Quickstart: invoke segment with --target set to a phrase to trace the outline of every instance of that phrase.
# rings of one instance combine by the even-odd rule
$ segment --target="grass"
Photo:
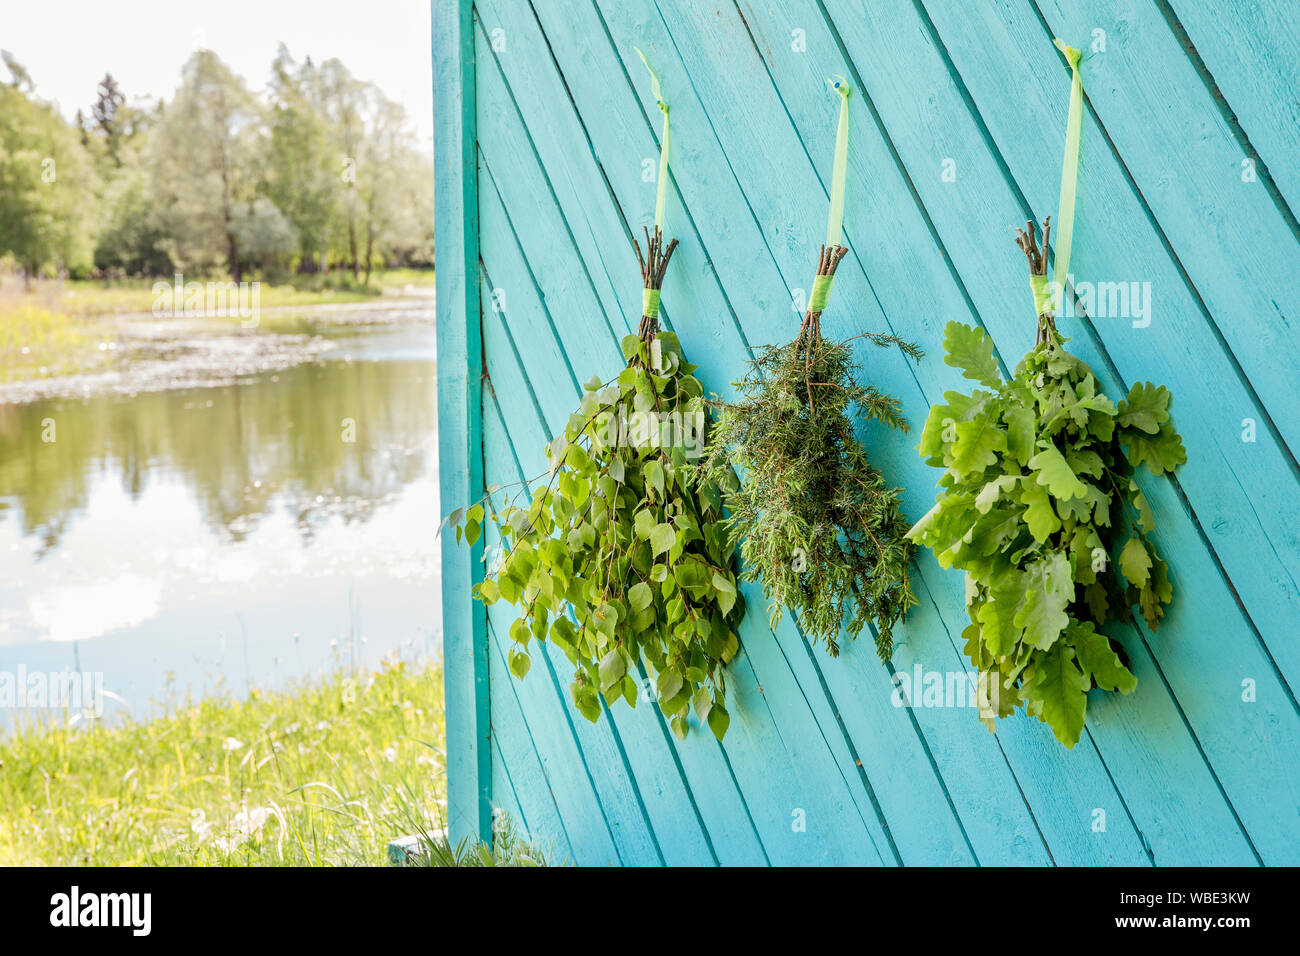
[[[417,845],[406,852],[405,866],[455,867],[544,867],[553,865],[549,853],[539,850],[520,836],[512,819],[503,813],[496,822],[492,845],[463,840],[453,846],[444,832],[417,831]]]
[[[95,363],[98,351],[91,347],[83,322],[62,313],[56,313],[37,305],[21,304],[6,312],[0,309],[0,382],[84,370]]]
[[[0,865],[387,865],[387,842],[403,834],[420,833],[428,850],[411,861],[433,865],[481,865],[482,848],[450,846],[439,830],[445,806],[444,721],[441,673],[437,668],[394,662],[353,678],[340,673],[320,683],[274,692],[255,692],[242,701],[226,696],[186,701],[149,721],[20,726],[0,742]],[[537,860],[510,831],[486,859],[502,863]]]
[[[431,269],[422,269],[402,268],[377,271],[372,275],[371,283],[386,287],[397,287],[412,286],[424,289],[432,289],[435,285],[435,272]]]

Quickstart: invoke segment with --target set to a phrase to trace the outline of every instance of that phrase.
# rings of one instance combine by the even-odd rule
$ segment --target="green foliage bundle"
[[[1006,382],[1001,378],[990,338],[982,330],[950,322],[944,335],[945,361],[985,387],[968,395],[950,391],[930,412],[918,450],[930,465],[945,468],[937,504],[908,534],[932,549],[941,565],[963,569],[968,577],[966,652],[979,671],[991,715],[1008,716],[1020,705],[1049,726],[1068,749],[1078,741],[1085,722],[1087,690],[1095,687],[1128,694],[1137,686],[1120,645],[1101,632],[1106,622],[1126,619],[1137,606],[1151,629],[1156,629],[1173,594],[1166,567],[1148,536],[1156,527],[1153,511],[1132,475],[1139,465],[1163,475],[1187,459],[1169,415],[1170,392],[1149,383],[1137,383],[1117,405],[1104,395],[1089,367],[1067,351],[1049,313],[1040,317],[1039,341]]]
[[[474,596],[489,605],[501,599],[519,606],[522,614],[510,627],[509,669],[520,679],[530,670],[529,641],[550,639],[576,665],[570,690],[576,708],[593,723],[601,716],[601,697],[612,706],[620,697],[635,708],[641,688],[636,669],[643,658],[654,669],[659,705],[679,737],[686,736],[691,709],[721,740],[729,725],[724,668],[740,648],[735,629],[745,610],[737,590],[733,550],[722,522],[722,495],[714,483],[688,480],[690,445],[702,451],[709,419],[702,389],[673,332],[659,330],[654,315],[643,316],[640,333],[622,339],[627,365],[611,383],[592,377],[563,434],[548,445],[549,479],[524,508],[509,502],[498,509],[490,493],[486,500],[507,552],[497,571],[478,586]],[[647,289],[657,289],[675,241],[662,252],[657,231],[642,265]],[[479,534],[485,511],[481,503],[450,517],[472,544]]]
[[[808,312],[796,341],[759,351],[743,380],[734,383],[743,401],[723,405],[699,473],[727,489],[728,529],[739,543],[746,580],[760,580],[770,604],[773,626],[784,608],[796,614],[808,638],[838,656],[841,627],[854,638],[874,620],[878,655],[886,661],[892,653],[892,627],[915,601],[907,571],[915,547],[905,536],[909,526],[899,506],[899,491],[887,485],[854,436],[854,417],[865,416],[906,431],[898,400],[858,381],[850,341],[830,344],[821,337],[818,313]],[[896,345],[915,359],[922,354],[912,345],[889,335],[864,335],[879,346]],[[818,275],[831,275],[846,249],[824,249]],[[733,466],[745,475],[743,487],[733,480]]]

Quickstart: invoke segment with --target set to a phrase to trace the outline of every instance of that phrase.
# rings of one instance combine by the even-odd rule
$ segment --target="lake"
[[[0,404],[0,671],[102,673],[107,715],[124,709],[144,717],[164,699],[279,685],[341,667],[373,666],[386,654],[411,658],[440,653],[435,345],[431,299],[403,308],[352,309],[303,316],[309,332],[292,337],[208,327],[130,358],[127,372],[74,393]],[[16,713],[0,709],[0,727]]]

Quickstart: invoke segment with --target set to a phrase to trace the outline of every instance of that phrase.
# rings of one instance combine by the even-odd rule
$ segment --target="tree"
[[[95,101],[70,123],[35,96],[31,76],[9,53],[2,54],[11,81],[0,85],[0,256],[11,255],[30,277],[49,269],[96,269],[121,274],[167,274],[178,268],[197,276],[224,271],[237,281],[245,267],[281,274],[295,265],[309,273],[345,262],[358,281],[382,263],[428,263],[432,257],[432,172],[430,158],[417,150],[403,110],[371,84],[356,79],[338,59],[295,61],[283,44],[274,60],[266,99],[259,98],[212,51],[196,51],[183,68],[180,89],[169,103],[131,102],[110,72],[97,84]]]
[[[262,108],[240,79],[212,51],[196,50],[182,70],[182,85],[173,101],[165,107],[150,139],[147,149],[153,187],[163,225],[169,237],[168,253],[181,268],[205,273],[223,265],[236,282],[242,273],[234,217],[236,207],[255,198],[259,157],[264,140]]]
[[[124,131],[119,116],[126,99],[111,74],[107,73],[97,86],[97,99],[92,109],[92,118],[105,139],[108,155],[119,168],[122,162],[119,152]]]
[[[299,271],[312,272],[326,270],[332,220],[338,214],[342,188],[342,167],[331,141],[331,135],[324,110],[318,96],[320,84],[316,67],[309,58],[301,65],[295,63],[283,43],[272,65],[270,89],[270,135],[266,161],[264,193],[293,224],[298,236],[300,264]]]
[[[60,275],[65,269],[77,271],[90,266],[90,240],[96,181],[94,170],[76,132],[52,106],[33,97],[30,76],[7,52],[3,57],[15,82],[0,86],[0,255],[9,254],[22,266],[26,282],[51,265]]]
[[[24,93],[30,93],[35,89],[31,76],[22,64],[7,50],[0,50],[0,56],[9,72],[11,77],[10,86]]]
[[[249,202],[236,204],[233,215],[233,225],[242,260],[265,273],[280,274],[287,270],[288,262],[298,249],[298,235],[293,225],[271,200],[262,195]]]
[[[129,162],[108,186],[102,201],[104,216],[97,239],[94,254],[94,267],[105,272],[118,272],[128,275],[168,275],[174,270],[174,264],[168,252],[168,235],[162,223],[151,188],[148,172],[141,164]]]
[[[369,89],[368,120],[359,179],[359,190],[363,206],[365,243],[363,260],[365,284],[369,284],[377,240],[382,241],[400,214],[399,200],[400,164],[406,153],[406,122],[404,112],[400,106],[386,99],[376,87]]]
[[[376,256],[388,264],[432,263],[433,189],[433,172],[431,160],[416,149],[402,110],[394,104],[386,102],[376,111],[370,141],[368,169],[363,169],[362,192],[366,199],[366,248],[364,261],[367,281]]]
[[[363,203],[356,187],[365,132],[364,114],[368,95],[368,85],[357,80],[338,59],[333,58],[324,62],[319,69],[316,97],[321,106],[330,134],[331,145],[337,159],[341,189],[339,205],[343,214],[335,217],[334,239],[346,249],[346,258],[355,280],[359,277],[358,228]]]

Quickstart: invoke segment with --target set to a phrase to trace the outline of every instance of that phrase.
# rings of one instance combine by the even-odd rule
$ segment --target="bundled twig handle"
[[[841,261],[848,252],[848,247],[841,245],[822,245],[820,249],[818,266],[816,275],[820,278],[825,276],[827,280],[833,277]],[[800,331],[800,337],[810,332],[813,336],[820,337],[819,322],[822,308],[815,291],[810,298]],[[825,283],[828,291],[829,282]]]
[[[1026,256],[1031,276],[1031,283],[1034,287],[1038,317],[1037,344],[1041,345],[1048,341],[1050,332],[1055,332],[1056,328],[1051,305],[1051,294],[1046,292],[1050,287],[1047,278],[1047,259],[1048,247],[1051,231],[1051,217],[1044,218],[1041,248],[1037,242],[1035,222],[1027,221],[1025,229],[1016,229],[1017,237],[1016,242]]]
[[[814,352],[821,340],[820,319],[825,298],[829,290],[829,283],[840,263],[849,250],[843,245],[822,245],[820,249],[816,283],[801,325],[797,341],[803,349],[808,380],[806,383],[810,412],[814,407],[811,384],[811,368]]]
[[[658,331],[659,292],[668,263],[679,241],[674,239],[664,246],[661,230],[656,226],[653,236],[643,227],[647,244],[644,256],[639,243],[633,238],[643,281],[643,311],[638,334],[643,341],[650,341]]]

